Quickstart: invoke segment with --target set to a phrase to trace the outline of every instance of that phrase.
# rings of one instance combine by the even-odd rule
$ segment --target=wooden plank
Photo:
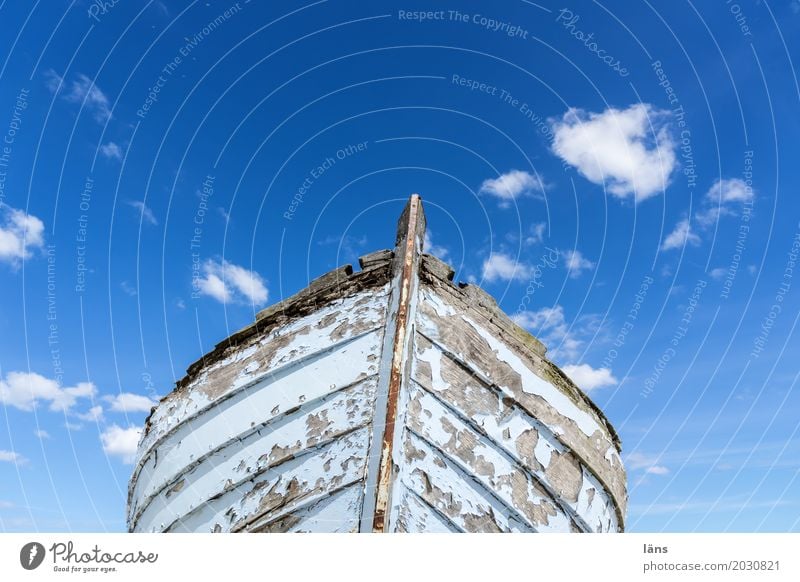
[[[400,533],[459,533],[464,531],[454,524],[439,511],[405,486],[401,480],[395,481],[394,492],[398,513],[397,518],[393,521],[394,527],[393,531]]]
[[[371,289],[333,302],[314,313],[274,329],[262,337],[256,336],[250,343],[240,346],[225,358],[214,362],[200,372],[185,386],[171,393],[159,405],[149,419],[150,429],[140,445],[140,453],[143,457],[169,432],[188,419],[201,413],[232,393],[256,382],[266,375],[322,352],[374,329],[383,329],[387,311],[388,284],[378,289]]]
[[[383,335],[379,330],[339,344],[329,351],[300,366],[287,368],[264,377],[259,383],[235,394],[176,427],[147,457],[140,472],[140,477],[132,482],[130,516],[135,515],[141,502],[152,496],[166,483],[176,479],[181,472],[192,466],[195,460],[222,447],[229,442],[238,440],[252,429],[308,402],[314,401],[377,372],[379,350]]]
[[[254,533],[353,533],[358,530],[360,509],[363,498],[363,489],[360,482],[336,492],[332,495],[314,503],[307,507],[302,507],[278,517],[265,522],[255,523],[247,530]]]
[[[418,332],[436,343],[486,385],[495,386],[507,398],[515,402],[531,416],[549,428],[565,446],[581,459],[583,464],[593,473],[614,499],[619,523],[621,523],[627,501],[625,473],[614,441],[605,424],[588,405],[582,405],[553,382],[547,371],[552,364],[543,359],[516,351],[496,338],[460,307],[449,303],[449,298],[436,294],[429,288],[421,287],[416,323]],[[428,361],[434,373],[438,362],[436,353],[431,352]]]
[[[141,502],[135,519],[138,531],[154,531],[191,511],[199,504],[223,492],[232,482],[281,462],[310,448],[369,424],[372,418],[377,380],[373,377],[348,388],[334,393],[318,401],[305,404],[291,413],[275,418],[272,422],[259,426],[247,435],[229,442],[217,451],[198,460],[197,465],[185,469],[170,481],[160,480],[163,485],[158,489],[155,476],[151,481],[153,490],[157,490],[157,494]]]
[[[437,412],[428,421],[447,415],[454,423],[467,423],[473,431],[489,441],[511,459],[519,463],[538,480],[551,496],[564,506],[565,511],[578,517],[580,528],[596,530],[598,523],[610,524],[611,531],[616,531],[618,525],[616,514],[612,508],[609,515],[609,495],[597,479],[556,436],[551,430],[533,417],[512,399],[487,385],[426,338],[418,334],[416,340],[416,354],[412,375],[413,381],[430,394],[411,406]],[[431,402],[432,397],[441,403]],[[607,531],[605,524],[600,531]]]
[[[480,483],[465,466],[417,435],[406,431],[403,437],[404,462],[400,469],[399,481],[460,530],[467,532],[530,532],[535,530],[524,516],[517,512],[500,491],[495,491],[485,482]],[[414,508],[395,505],[392,524],[397,524],[403,512],[411,512]]]
[[[369,432],[366,427],[336,439],[322,447],[273,466],[201,505],[175,523],[167,526],[166,531],[224,532],[244,528],[250,522],[267,519],[270,515],[289,512],[298,507],[326,498],[336,491],[363,480],[368,452]],[[357,518],[357,512],[354,516],[343,515],[339,521]]]
[[[565,508],[556,495],[544,489],[534,475],[489,438],[475,431],[429,394],[415,386],[411,391],[407,422],[411,429],[449,457],[466,473],[492,491],[518,514],[525,516],[531,526],[539,531],[553,529],[566,532],[565,522],[571,519],[565,516]],[[580,469],[576,468],[579,476]]]

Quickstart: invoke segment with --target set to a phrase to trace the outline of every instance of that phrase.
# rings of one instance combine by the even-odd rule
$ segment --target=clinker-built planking
[[[419,196],[413,195],[399,221],[396,248],[361,257],[359,272],[346,265],[319,278],[298,294],[259,313],[255,322],[227,339],[189,368],[187,376],[159,403],[146,422],[129,488],[128,521],[130,531],[205,532],[343,531],[348,532],[614,532],[623,530],[627,492],[617,435],[601,411],[545,356],[545,347],[501,312],[493,298],[476,286],[452,283],[453,269],[422,251],[426,223]]]

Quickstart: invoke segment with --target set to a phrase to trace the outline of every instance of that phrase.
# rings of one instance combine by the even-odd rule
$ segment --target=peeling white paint
[[[182,517],[169,531],[227,531],[243,525],[250,516],[259,516],[265,511],[273,511],[271,518],[277,518],[287,514],[299,507],[326,498],[331,490],[336,491],[363,479],[368,445],[368,430],[364,428],[335,440],[328,446],[284,463],[257,476],[217,498],[200,505],[194,512]],[[354,516],[340,516],[338,520],[347,521]]]
[[[272,331],[256,342],[211,365],[183,390],[170,394],[158,407],[151,418],[152,428],[139,446],[139,456],[146,454],[155,442],[168,432],[192,416],[211,406],[217,399],[259,379],[252,373],[261,368],[252,368],[249,360],[257,357],[262,350],[286,337],[290,337],[307,328],[307,333],[296,335],[289,344],[278,349],[263,367],[262,373],[273,373],[279,368],[301,358],[327,349],[360,333],[347,329],[366,325],[375,328],[381,327],[386,316],[388,285],[379,289],[367,291],[335,301],[311,315],[294,321],[281,328]],[[202,389],[210,385],[209,377],[216,371],[227,369],[236,364],[244,364],[241,368],[252,371],[238,377],[228,386],[214,386],[218,396],[211,399]],[[337,328],[343,329],[342,337],[331,337]],[[320,323],[327,320],[331,320],[325,326]]]
[[[350,388],[335,393],[325,400],[305,405],[297,411],[255,430],[248,435],[228,442],[223,448],[209,456],[196,468],[182,472],[170,482],[152,477],[152,490],[159,492],[139,517],[139,523],[168,523],[186,514],[198,505],[221,493],[231,481],[245,480],[252,474],[291,455],[330,440],[355,429],[369,424],[373,413],[376,379],[372,378]],[[182,483],[177,493],[172,491],[176,483]]]
[[[358,531],[359,511],[363,498],[363,492],[357,483],[309,506],[301,508],[279,518],[263,523],[254,523],[254,531],[297,533],[352,533]]]
[[[296,532],[371,531],[374,519],[386,524],[386,531],[499,531],[518,532],[619,531],[618,509],[624,505],[624,470],[613,438],[601,415],[559,378],[533,339],[520,336],[486,298],[473,288],[463,291],[445,280],[448,269],[426,260],[441,281],[416,277],[408,288],[409,321],[399,352],[394,340],[400,262],[396,260],[391,282],[332,301],[328,293],[324,307],[302,318],[311,302],[284,319],[286,323],[258,336],[239,335],[236,347],[218,349],[208,366],[192,373],[191,380],[163,400],[151,417],[151,428],[141,442],[130,490],[129,522],[133,531],[291,531]],[[389,364],[400,361],[396,416],[383,458]],[[386,518],[376,511],[377,467],[388,468]],[[267,316],[273,327],[281,316],[273,312]]]
[[[563,415],[573,421],[584,434],[591,437],[597,430],[602,430],[599,424],[593,416],[581,409],[563,392],[533,373],[521,373],[523,392],[540,396]],[[475,329],[487,342],[500,360],[510,365],[513,369],[521,372],[527,369],[525,363],[503,343],[496,339],[491,334],[468,317],[464,317],[465,321]]]
[[[192,461],[249,431],[255,426],[278,416],[290,409],[321,398],[337,389],[353,383],[365,374],[375,374],[378,366],[367,362],[367,356],[378,352],[379,334],[375,332],[348,343],[301,367],[287,369],[282,373],[265,377],[260,383],[221,402],[207,413],[196,416],[185,422],[153,451],[144,464],[140,476],[135,485],[134,492],[138,499],[146,499],[168,482],[176,478]]]

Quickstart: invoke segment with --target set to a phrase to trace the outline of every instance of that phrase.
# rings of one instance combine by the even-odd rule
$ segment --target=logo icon
[[[20,562],[23,568],[27,570],[33,570],[41,565],[45,557],[46,552],[44,546],[37,542],[29,542],[23,546],[20,552]]]

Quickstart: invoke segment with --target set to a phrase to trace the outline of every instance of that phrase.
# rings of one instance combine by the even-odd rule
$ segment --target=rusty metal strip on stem
[[[392,349],[392,356],[388,391],[387,410],[381,452],[376,495],[376,503],[373,521],[373,532],[385,532],[388,524],[386,516],[390,500],[392,465],[392,456],[399,395],[402,381],[407,331],[411,298],[412,280],[416,275],[414,268],[416,254],[418,217],[420,198],[416,194],[411,197],[407,219],[408,227],[405,234],[399,302],[397,312],[396,326]]]

